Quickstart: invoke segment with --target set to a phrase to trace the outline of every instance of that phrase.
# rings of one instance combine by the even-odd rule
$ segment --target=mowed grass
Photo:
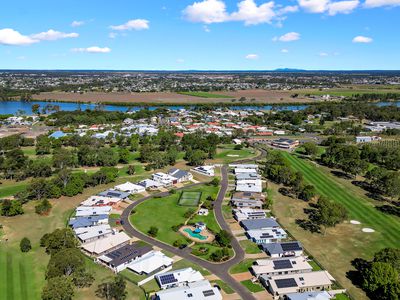
[[[28,184],[29,180],[27,181],[16,182],[14,181],[4,181],[0,186],[0,198],[10,197],[15,195],[17,193],[25,190]]]
[[[366,199],[357,196],[350,190],[340,185],[332,178],[333,176],[324,172],[314,165],[285,152],[284,155],[289,162],[292,168],[302,173],[306,181],[314,185],[318,193],[325,196],[334,201],[340,203],[345,206],[348,211],[350,218],[361,222],[363,226],[373,228],[381,238],[381,243],[372,246],[372,251],[381,249],[383,247],[400,247],[400,218],[384,214],[376,209],[373,204]]]
[[[302,242],[307,251],[326,269],[333,275],[340,285],[347,289],[351,296],[355,299],[367,299],[365,293],[353,285],[345,274],[352,269],[351,261],[359,257],[370,259],[374,253],[385,247],[400,247],[399,231],[400,225],[400,218],[383,214],[375,209],[373,200],[366,197],[361,189],[353,185],[347,180],[334,177],[325,167],[318,166],[287,153],[283,153],[293,169],[298,170],[303,174],[305,180],[315,186],[318,193],[326,196],[333,201],[343,204],[348,209],[349,219],[359,220],[362,225],[355,225],[345,222],[327,230],[326,235],[318,234],[313,234],[299,227],[296,223],[296,219],[306,219],[308,215],[304,214],[304,209],[309,207],[308,203],[281,195],[278,191],[279,185],[269,183],[269,188],[273,190],[273,196],[274,204],[273,211],[284,228],[296,239]],[[361,229],[365,227],[373,228],[377,232],[371,233],[364,233]]]
[[[256,151],[252,148],[243,148],[240,150],[236,150],[234,149],[234,145],[225,145],[217,149],[217,153],[214,158],[213,161],[214,162],[230,163],[239,160],[251,158],[256,156]]]
[[[195,192],[183,191],[181,194],[179,201],[179,205],[186,206],[197,206],[201,197],[201,192]]]
[[[300,94],[304,95],[306,94],[315,95],[319,95],[319,96],[323,95],[340,96],[351,97],[352,95],[359,94],[384,94],[393,93],[398,94],[400,93],[400,89],[377,89],[359,87],[354,89],[348,88],[335,88],[323,90],[317,90],[317,89],[305,91],[303,90],[299,90]]]
[[[184,95],[197,97],[204,98],[233,98],[230,96],[224,95],[212,93],[207,92],[203,92],[199,91],[200,92],[193,91],[195,92],[179,92],[178,94]]]
[[[183,235],[178,232],[173,231],[171,227],[185,222],[184,214],[191,208],[178,205],[178,202],[180,197],[180,193],[176,193],[162,198],[154,198],[146,201],[137,206],[135,210],[136,212],[130,218],[131,223],[140,231],[146,234],[152,225],[158,228],[157,239],[169,244],[173,244],[174,241],[184,239]],[[205,200],[208,196],[212,196],[215,199],[218,192],[218,187],[204,185],[186,189],[185,191],[194,192],[201,192],[201,197],[200,201]],[[209,226],[215,226],[215,224],[206,224]],[[214,218],[213,222],[217,223]]]

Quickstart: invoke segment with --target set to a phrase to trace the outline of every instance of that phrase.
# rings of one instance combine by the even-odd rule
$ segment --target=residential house
[[[375,136],[356,136],[356,143],[367,143],[378,140],[381,140],[381,137]]]
[[[91,216],[81,217],[74,217],[69,219],[69,226],[73,228],[73,229],[82,228],[99,225],[102,224],[108,224],[108,214],[104,214],[102,215]]]
[[[237,173],[235,177],[237,181],[248,180],[257,180],[261,179],[261,175],[260,175],[256,173],[250,173],[246,172],[244,173]]]
[[[148,253],[130,263],[127,268],[140,275],[145,274],[147,275],[159,272],[160,271],[171,266],[173,262],[173,259],[167,256],[159,251],[152,251]]]
[[[259,245],[263,244],[268,243],[280,242],[282,239],[286,239],[287,235],[285,231],[281,228],[269,228],[267,229],[260,229],[250,230],[246,231],[246,236],[255,243]]]
[[[145,192],[145,188],[142,185],[134,184],[130,182],[126,182],[126,183],[115,186],[114,188],[117,190],[131,194],[143,193]]]
[[[116,190],[114,189],[111,189],[104,191],[98,194],[100,196],[114,198],[118,198],[122,200],[124,200],[129,199],[129,195],[130,195],[128,192]]]
[[[108,197],[99,196],[95,195],[96,196],[92,196],[85,200],[86,201],[81,202],[80,206],[93,206],[91,207],[98,206],[109,206],[116,207],[121,200],[120,198]]]
[[[258,219],[262,219],[266,218],[266,213],[264,210],[248,208],[240,208],[236,209],[233,209],[233,215],[235,219],[239,222],[243,220]]]
[[[271,229],[272,229],[280,228],[280,226],[276,221],[274,218],[267,218],[263,219],[243,220],[240,223],[243,228],[247,231],[252,230]]]
[[[214,166],[200,166],[193,169],[192,170],[207,176],[211,176],[211,177],[215,176]]]
[[[157,172],[159,173],[152,174],[152,180],[153,180],[161,184],[162,186],[167,187],[172,186],[172,185],[177,183],[178,181],[178,179],[168,174],[161,172]]]
[[[265,199],[264,195],[260,193],[244,192],[237,192],[232,195],[231,199],[231,203],[234,207],[241,208],[252,208],[261,209],[263,205]]]
[[[257,277],[264,275],[270,276],[279,275],[298,273],[302,273],[311,272],[313,269],[304,256],[300,256],[298,257],[293,257],[273,259],[264,259],[256,260],[256,262],[251,268],[251,272]]]
[[[319,291],[315,292],[310,292],[296,293],[292,293],[288,294],[285,296],[285,300],[326,300],[335,299],[326,291]]]
[[[303,248],[300,242],[296,241],[289,241],[291,242],[270,243],[261,245],[264,251],[273,258],[298,256],[303,255]]]
[[[141,258],[152,251],[152,247],[148,245],[143,245],[138,242],[134,243],[128,244],[122,246],[110,252],[99,257],[97,260],[111,269],[116,273],[117,273],[125,269],[129,265],[136,260]]]
[[[184,299],[191,300],[189,299],[198,300],[222,300],[222,296],[218,288],[211,286],[210,282],[206,280],[200,280],[202,281],[192,282],[182,286],[171,288],[159,291],[155,293],[155,300],[186,300]]]
[[[102,224],[98,225],[89,227],[82,227],[74,229],[74,231],[78,239],[83,243],[91,242],[95,240],[103,238],[113,233],[112,229],[111,229],[110,225],[106,224]]]
[[[155,277],[157,281],[161,288],[162,289],[166,289],[184,285],[193,282],[199,281],[204,279],[203,275],[198,271],[195,270],[190,267],[189,268],[181,269],[157,275]]]
[[[176,168],[172,168],[168,171],[168,175],[172,176],[172,177],[176,178],[179,183],[187,181],[191,181],[193,179],[193,175],[190,172]]]
[[[110,235],[104,238],[84,244],[81,246],[84,251],[91,255],[93,255],[97,256],[105,254],[125,245],[129,244],[130,240],[130,237],[124,232],[119,232]]]
[[[92,207],[84,206],[80,206],[76,208],[76,211],[75,216],[78,217],[92,216],[99,215],[109,214],[112,208],[111,206],[98,206]]]
[[[332,285],[335,280],[327,271],[318,271],[314,272],[302,273],[294,274],[290,274],[273,276],[261,275],[259,278],[264,287],[270,291],[274,297],[279,297],[280,299],[284,299],[284,296],[291,293],[298,293],[314,291],[322,291],[330,289]]]
[[[236,191],[241,192],[261,193],[262,191],[262,181],[259,179],[255,179],[257,180],[241,180],[236,182]]]
[[[151,179],[146,179],[139,182],[138,181],[138,185],[140,185],[144,187],[146,189],[155,190],[153,189],[158,189],[163,186],[162,185],[162,184],[158,182]]]

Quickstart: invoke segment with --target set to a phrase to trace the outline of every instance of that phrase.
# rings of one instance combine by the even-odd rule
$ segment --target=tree
[[[73,167],[77,166],[78,163],[76,153],[70,150],[63,148],[57,149],[59,150],[54,151],[52,159],[53,163],[53,166],[58,169],[63,169],[67,167]]]
[[[40,215],[44,215],[48,213],[51,210],[52,206],[50,202],[46,199],[43,199],[39,204],[35,206],[35,212]]]
[[[47,233],[41,238],[40,243],[41,247],[46,247],[46,253],[53,254],[61,250],[68,248],[74,248],[78,245],[78,241],[76,239],[73,231],[69,228],[65,228],[61,229],[57,229],[51,233]]]
[[[40,114],[40,105],[38,104],[34,104],[31,106],[31,110],[33,114]]]
[[[20,242],[20,248],[21,252],[29,252],[32,248],[30,240],[28,238],[24,237]]]
[[[126,148],[120,148],[118,151],[119,159],[119,163],[126,164],[128,164],[130,159],[130,153],[128,149]]]
[[[48,137],[44,135],[43,135],[36,137],[36,153],[37,155],[41,155],[50,154],[51,148],[51,139]]]
[[[219,186],[220,182],[220,179],[218,177],[214,177],[210,183],[210,185],[212,185],[216,187]]]
[[[218,262],[225,260],[229,257],[229,252],[228,248],[221,248],[223,249],[218,249],[210,255],[210,259],[213,261]]]
[[[400,249],[396,248],[385,248],[380,251],[374,254],[374,259],[372,259],[376,262],[383,262],[391,264],[399,273],[400,271]]]
[[[312,199],[316,194],[316,191],[314,186],[312,185],[307,185],[303,186],[299,193],[298,198],[304,200],[304,201],[308,201]]]
[[[204,151],[197,149],[199,150],[189,151],[186,154],[186,158],[188,162],[188,164],[192,166],[196,166],[203,165],[207,155]]]
[[[128,176],[129,175],[134,175],[136,173],[135,166],[133,165],[129,165],[127,169]]]
[[[318,148],[316,144],[312,142],[307,142],[302,145],[302,146],[306,155],[308,155],[315,156],[318,152]]]
[[[318,220],[320,225],[324,226],[325,230],[329,227],[333,227],[343,221],[347,218],[347,212],[344,206],[338,203],[332,202],[326,198],[320,197],[317,204],[318,216]]]
[[[52,254],[49,262],[47,268],[46,275],[46,279],[62,276],[69,276],[73,279],[80,276],[80,274],[85,273],[85,259],[82,253],[78,248],[74,247],[75,248],[66,248]]]
[[[226,230],[222,230],[216,234],[215,239],[218,244],[223,247],[227,247],[231,242],[231,238],[232,238],[228,231],[224,231]]]
[[[37,179],[33,179],[29,185],[28,184],[27,191],[30,199],[40,200],[49,196],[50,186],[48,182],[43,178],[39,178]]]
[[[363,282],[362,287],[366,290],[372,295],[371,299],[386,300],[390,300],[399,299],[400,291],[400,287],[399,274],[393,266],[388,263],[380,262],[372,262],[371,266],[363,271]]]
[[[148,231],[148,234],[152,237],[156,237],[158,233],[158,229],[159,230],[157,227],[153,226],[152,225]]]
[[[105,298],[107,300],[122,300],[126,299],[127,294],[126,289],[126,282],[122,276],[119,275],[114,278],[114,281],[110,282],[106,282],[99,285],[96,291],[96,296],[97,296],[101,298]]]
[[[59,277],[55,277],[48,280],[47,283],[42,292],[42,300],[70,300],[73,298],[74,294],[74,289],[73,284],[71,278],[65,277],[66,276],[63,276]]]
[[[10,216],[8,217],[19,215],[24,213],[21,201],[17,200],[10,200],[6,199],[2,201],[1,210],[1,215],[4,216]]]

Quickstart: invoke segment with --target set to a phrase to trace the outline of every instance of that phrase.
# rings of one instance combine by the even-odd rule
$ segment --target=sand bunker
[[[371,233],[376,231],[370,228],[363,228],[362,231],[367,233]]]
[[[239,155],[231,154],[226,155],[229,157],[239,157]]]
[[[354,220],[350,220],[350,223],[356,225],[362,224],[361,223],[361,222]]]

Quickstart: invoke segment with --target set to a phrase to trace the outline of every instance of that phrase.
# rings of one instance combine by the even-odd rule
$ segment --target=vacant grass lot
[[[19,181],[21,182],[16,182],[12,180],[5,180],[7,181],[3,181],[1,185],[0,183],[0,198],[10,197],[15,195],[15,194],[24,190],[30,181],[31,180]]]
[[[255,293],[260,292],[265,290],[260,284],[256,283],[254,283],[250,280],[244,280],[246,281],[241,281],[241,284],[245,286],[250,292]]]
[[[280,222],[296,239],[300,240],[308,251],[337,279],[340,284],[344,286],[355,299],[367,299],[363,291],[355,287],[346,276],[346,272],[352,269],[351,262],[354,258],[361,257],[370,259],[373,253],[385,247],[400,247],[400,218],[383,214],[374,208],[373,202],[365,196],[362,190],[356,187],[346,180],[337,178],[324,168],[298,158],[287,153],[283,153],[293,169],[298,170],[303,174],[305,180],[313,184],[319,193],[326,196],[330,199],[344,205],[348,210],[349,218],[360,221],[362,225],[352,225],[346,222],[328,230],[326,235],[314,234],[302,229],[295,223],[296,219],[302,219],[307,218],[303,210],[309,207],[306,202],[283,196],[277,192],[279,186],[269,183],[269,187],[274,190],[274,212]],[[364,227],[370,227],[377,231],[373,233],[365,233],[360,230]]]
[[[216,94],[207,92],[199,92],[193,91],[195,92],[179,92],[178,94],[184,95],[197,97],[204,98],[233,98],[227,95]]]
[[[171,227],[185,222],[186,218],[183,216],[190,208],[178,205],[178,201],[180,197],[180,192],[161,198],[154,198],[146,201],[137,206],[135,210],[137,212],[131,216],[130,221],[137,229],[146,234],[152,225],[159,229],[157,236],[157,239],[172,245],[175,240],[183,240],[184,238],[180,233],[172,230]],[[215,199],[218,192],[218,187],[204,185],[186,189],[185,191],[202,192],[201,201],[205,200],[208,196],[212,196]],[[205,217],[196,216],[196,220],[202,220],[207,223],[210,228],[217,226],[215,218],[212,219]]]
[[[217,149],[217,153],[215,157],[214,162],[223,163],[230,163],[239,160],[255,157],[257,154],[253,148],[243,148],[240,150],[236,150],[234,149],[234,145],[223,145]]]
[[[245,251],[246,254],[255,254],[263,252],[259,249],[259,248],[257,244],[249,240],[243,240],[239,242],[241,246]]]

